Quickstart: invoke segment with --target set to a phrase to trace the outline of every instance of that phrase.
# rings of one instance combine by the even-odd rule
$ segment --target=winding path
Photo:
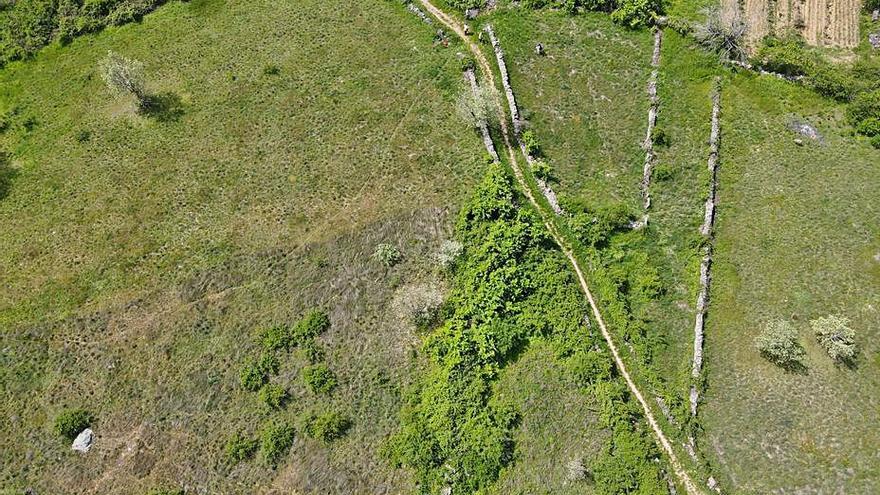
[[[673,448],[671,443],[662,430],[647,402],[628,371],[600,312],[578,261],[555,225],[553,218],[535,198],[523,173],[511,142],[507,116],[497,87],[491,66],[482,51],[465,33],[463,28],[458,22],[436,7],[428,0],[419,0],[426,10],[460,38],[475,58],[490,89],[495,106],[503,140],[515,177],[525,195],[540,215],[545,226],[554,240],[571,264],[577,276],[580,286],[588,301],[594,317],[609,348],[619,372],[624,378],[630,391],[642,407],[643,413],[658,443],[667,456],[675,474],[689,495],[698,495],[702,493],[684,468]],[[509,106],[513,107],[513,102],[508,101]]]

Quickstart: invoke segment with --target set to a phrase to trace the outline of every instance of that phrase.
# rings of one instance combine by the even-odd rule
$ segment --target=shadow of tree
[[[171,92],[165,92],[155,95],[151,95],[143,111],[145,115],[160,122],[175,122],[179,120],[184,112],[184,106],[179,96]]]
[[[18,172],[10,166],[10,158],[8,153],[0,151],[0,200],[4,199],[10,190],[12,181]]]

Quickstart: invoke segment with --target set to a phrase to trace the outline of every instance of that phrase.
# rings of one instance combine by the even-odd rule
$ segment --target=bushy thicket
[[[491,485],[504,467],[514,459],[513,430],[520,419],[515,407],[504,399],[493,394],[492,384],[502,368],[522,351],[532,337],[544,336],[557,338],[561,358],[571,358],[578,351],[588,353],[601,346],[598,336],[585,335],[582,318],[588,310],[562,255],[548,248],[549,240],[540,221],[528,208],[519,204],[510,178],[501,165],[494,164],[462,211],[457,226],[457,235],[465,250],[455,270],[447,320],[428,337],[423,348],[431,365],[407,397],[401,416],[401,429],[386,446],[386,452],[395,463],[415,469],[422,493],[437,493],[444,487],[451,487],[453,493],[475,493]],[[625,493],[632,483],[640,483],[640,493],[662,493],[651,488],[651,479],[659,480],[658,465],[650,460],[655,454],[648,437],[632,422],[635,417],[629,409],[625,387],[618,396],[607,394],[608,424],[615,433],[607,448],[608,460],[597,466],[594,478],[604,493]],[[615,381],[607,353],[598,352],[575,366],[586,384]],[[629,441],[625,429],[644,443]]]
[[[560,9],[573,14],[581,10],[591,11],[608,12],[615,22],[629,28],[637,28],[653,24],[655,18],[663,13],[663,7],[662,0],[521,0],[521,5],[527,8],[536,9],[547,7]]]
[[[263,430],[260,435],[260,447],[264,460],[272,466],[276,465],[280,458],[288,452],[294,441],[295,435],[295,429],[290,425],[281,421],[277,421],[268,424]]]
[[[324,443],[329,443],[344,436],[346,432],[351,425],[351,422],[347,416],[335,411],[329,411],[323,413],[310,415],[305,418],[302,431],[308,436]]]
[[[256,439],[250,438],[240,431],[229,438],[226,443],[224,451],[224,456],[229,463],[234,464],[248,459],[254,455],[258,447],[259,443]]]
[[[56,40],[65,43],[81,34],[96,31],[111,25],[119,25],[138,20],[144,15],[167,1],[165,0],[17,0],[9,7],[0,10],[0,66],[10,61],[25,58],[32,55],[44,46]]]

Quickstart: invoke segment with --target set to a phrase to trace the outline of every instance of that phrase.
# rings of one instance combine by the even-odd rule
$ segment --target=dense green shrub
[[[41,48],[55,40],[65,43],[82,34],[99,30],[110,25],[119,25],[139,20],[145,14],[164,4],[166,0],[17,0],[7,9],[0,9],[0,66],[10,61],[28,57],[34,54]]]
[[[326,364],[321,363],[305,368],[302,373],[304,381],[308,388],[313,392],[317,394],[330,394],[337,384],[337,380],[335,375]]]
[[[256,439],[249,438],[240,431],[229,438],[225,444],[224,453],[227,462],[234,464],[251,458],[256,451],[259,443]]]
[[[528,154],[532,156],[538,156],[541,154],[541,150],[540,145],[533,131],[527,130],[521,134],[521,139],[525,147]]]
[[[581,204],[573,203],[567,207],[573,213],[568,222],[569,227],[581,242],[590,247],[602,247],[614,233],[625,229],[633,219],[633,215],[626,206],[621,204],[605,205],[594,208]]]
[[[655,18],[662,13],[662,5],[661,0],[618,0],[616,9],[610,14],[613,21],[626,27],[634,29],[652,24]]]
[[[261,402],[271,409],[279,409],[283,408],[284,404],[287,400],[289,396],[287,391],[282,387],[276,384],[269,383],[266,384],[259,390],[258,397]]]
[[[880,119],[880,90],[874,90],[872,91],[862,92],[855,97],[847,109],[847,115],[852,125],[857,127],[863,122],[870,119]]]
[[[267,381],[269,376],[277,373],[280,367],[280,362],[274,353],[262,353],[258,360],[248,359],[239,371],[239,377],[242,388],[248,391],[258,391]]]
[[[816,92],[839,101],[848,101],[852,98],[856,91],[857,83],[853,76],[847,71],[829,64],[824,64],[816,63],[808,73],[808,85],[813,88]]]
[[[292,445],[295,437],[295,432],[293,427],[283,422],[276,421],[266,425],[260,435],[260,446],[263,459],[269,464],[274,466],[282,456],[286,454]]]
[[[331,324],[329,316],[326,312],[318,309],[312,309],[304,315],[304,316],[291,330],[292,334],[291,338],[294,345],[302,345],[325,332],[329,328]]]
[[[94,416],[89,412],[83,409],[78,408],[76,409],[67,409],[63,411],[55,418],[54,425],[54,429],[57,434],[69,440],[73,440],[94,421]]]
[[[855,333],[853,329],[849,327],[849,319],[847,318],[835,315],[828,316],[815,319],[810,321],[810,325],[816,336],[819,343],[833,360],[844,363],[850,362],[856,357]]]
[[[325,443],[328,443],[343,437],[352,424],[349,418],[342,414],[337,412],[326,412],[321,414],[313,415],[308,416],[304,421],[303,432],[308,436]]]
[[[239,377],[241,386],[244,390],[254,392],[260,389],[267,380],[267,375],[259,368],[257,361],[250,359],[241,368],[239,372]]]
[[[288,327],[283,325],[275,325],[264,330],[261,335],[260,339],[263,347],[268,352],[284,350],[289,350],[294,343],[292,333]]]
[[[803,76],[812,71],[816,63],[815,57],[806,49],[806,45],[801,37],[793,35],[782,37],[775,37],[771,36],[764,39],[755,56],[756,64],[768,71],[779,73],[791,77]]]
[[[805,355],[804,349],[798,342],[797,332],[791,323],[785,320],[776,320],[769,323],[755,340],[755,347],[770,361],[783,367],[802,366]]]

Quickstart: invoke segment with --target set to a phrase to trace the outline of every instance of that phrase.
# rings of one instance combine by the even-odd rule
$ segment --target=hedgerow
[[[611,13],[612,21],[632,29],[639,28],[653,24],[655,19],[664,12],[662,0],[524,0],[519,3],[524,7],[531,9],[537,9],[548,7],[559,9],[569,13],[574,14],[581,10]]]
[[[121,25],[138,20],[168,0],[16,0],[10,7],[0,10],[0,66],[10,61],[25,58],[34,54],[41,48],[56,40],[65,43],[82,34],[97,31],[111,25]]]
[[[494,164],[460,214],[456,232],[464,253],[456,267],[448,307],[448,319],[428,336],[423,349],[431,364],[406,397],[399,430],[384,448],[393,463],[414,468],[422,493],[435,493],[448,486],[455,493],[474,493],[489,487],[514,457],[513,431],[520,419],[515,406],[493,393],[493,383],[503,368],[523,351],[533,337],[552,337],[561,359],[565,359],[584,387],[616,387],[617,394],[605,394],[606,424],[613,430],[605,454],[608,458],[597,466],[594,476],[603,493],[626,493],[635,479],[642,493],[661,493],[655,452],[645,432],[634,424],[639,412],[629,401],[626,390],[610,366],[611,360],[598,336],[585,333],[582,319],[588,310],[563,257],[551,248],[542,224],[530,208],[520,204],[510,178],[501,165]]]

